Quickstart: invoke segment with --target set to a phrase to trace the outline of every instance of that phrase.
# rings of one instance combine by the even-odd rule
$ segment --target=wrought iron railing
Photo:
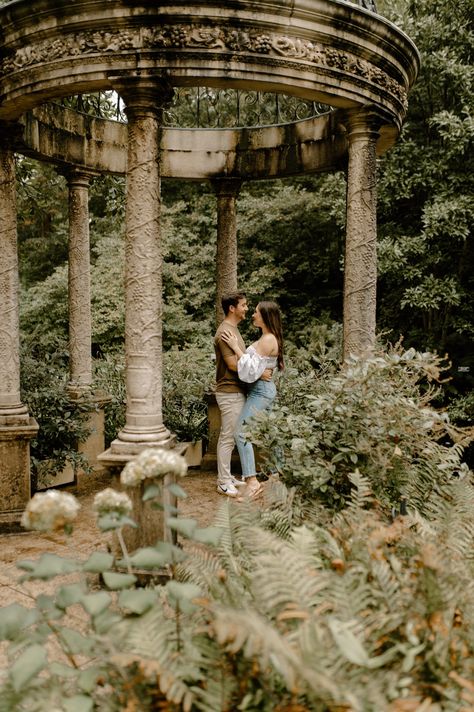
[[[231,128],[264,126],[290,123],[320,115],[331,110],[330,106],[292,96],[262,92],[228,89],[217,89],[201,87],[176,88],[172,104],[164,111],[164,124],[169,127],[184,128]],[[115,92],[107,91],[94,94],[76,95],[62,99],[60,103],[77,111],[102,118],[126,122],[124,103]]]

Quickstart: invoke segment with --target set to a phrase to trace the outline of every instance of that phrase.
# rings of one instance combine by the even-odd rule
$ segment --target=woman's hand
[[[237,338],[235,334],[229,330],[228,330],[221,332],[221,337],[222,341],[228,345],[231,349],[235,351],[238,349],[238,345]]]

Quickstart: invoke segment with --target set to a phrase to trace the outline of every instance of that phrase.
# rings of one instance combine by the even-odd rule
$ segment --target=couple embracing
[[[222,296],[222,307],[225,315],[215,334],[214,343],[216,358],[216,398],[221,418],[221,427],[217,446],[218,492],[231,497],[239,496],[238,487],[243,486],[243,497],[254,498],[260,494],[262,487],[257,478],[254,450],[252,444],[246,440],[241,427],[255,412],[270,408],[276,395],[276,388],[272,379],[276,369],[283,370],[283,343],[280,311],[276,303],[269,301],[258,302],[252,317],[254,325],[261,330],[261,337],[246,349],[237,325],[245,318],[248,308],[246,295],[241,291]],[[231,474],[231,456],[236,443],[242,467],[242,481]]]

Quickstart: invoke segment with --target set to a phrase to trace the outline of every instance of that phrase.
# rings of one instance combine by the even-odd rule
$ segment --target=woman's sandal
[[[235,499],[238,502],[240,502],[257,499],[263,492],[263,487],[259,482],[258,485],[253,487],[246,485],[242,494],[242,495]]]

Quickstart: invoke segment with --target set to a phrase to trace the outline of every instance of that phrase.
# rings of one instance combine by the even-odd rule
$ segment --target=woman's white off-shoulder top
[[[248,383],[252,383],[258,380],[266,368],[276,369],[278,361],[276,356],[262,356],[258,354],[254,346],[252,345],[246,349],[246,351],[238,360],[237,366],[239,379],[244,382]]]

